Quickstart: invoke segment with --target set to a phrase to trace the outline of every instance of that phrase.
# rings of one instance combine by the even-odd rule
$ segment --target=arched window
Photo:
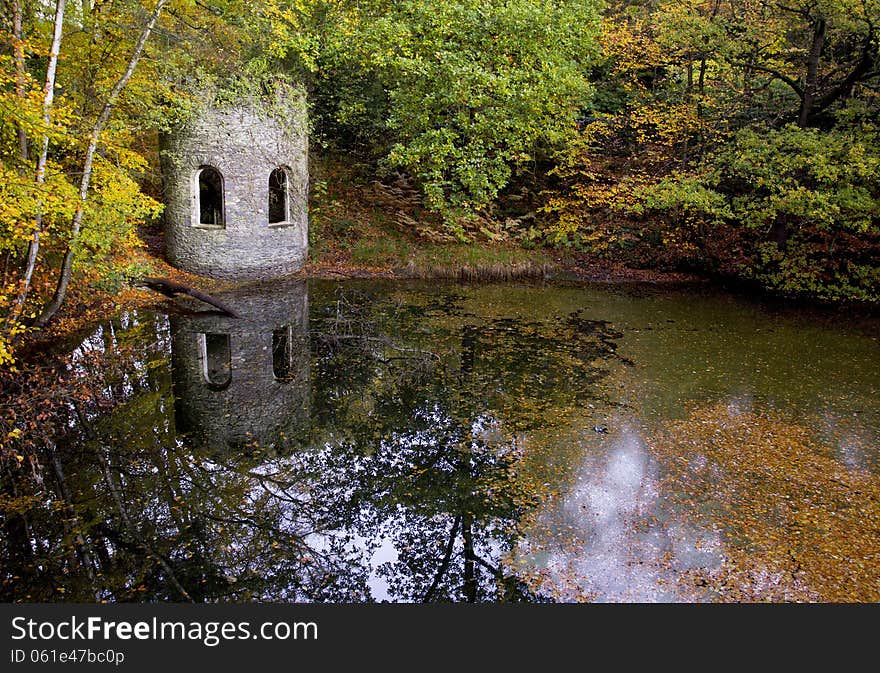
[[[221,227],[225,226],[223,177],[216,168],[209,166],[202,166],[198,173],[198,202],[195,207],[199,225]]]
[[[203,333],[198,335],[200,356],[203,376],[210,388],[217,390],[227,387],[231,381],[231,346],[229,334]]]
[[[294,376],[294,369],[293,365],[294,353],[294,347],[290,325],[273,331],[272,340],[273,370],[273,374],[276,380],[283,382],[290,381]]]
[[[287,169],[283,167],[278,167],[271,172],[269,178],[268,217],[269,224],[277,224],[289,222],[290,218],[289,213],[289,178]]]

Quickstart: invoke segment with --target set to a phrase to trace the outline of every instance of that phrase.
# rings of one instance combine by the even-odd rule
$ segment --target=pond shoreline
[[[470,282],[511,282],[523,280],[561,280],[589,283],[630,284],[645,284],[671,286],[705,286],[713,282],[694,274],[630,268],[620,264],[582,259],[557,257],[548,262],[536,255],[536,261],[513,264],[470,265],[463,263],[418,267],[414,265],[403,267],[357,265],[345,260],[330,260],[310,261],[300,271],[277,279],[354,280],[384,279],[391,280],[436,280]],[[45,328],[22,343],[19,350],[26,352],[43,343],[62,339],[79,331],[90,324],[120,310],[151,307],[169,301],[167,297],[151,291],[127,285],[115,293],[90,291],[82,292],[71,291],[68,302],[57,318]],[[266,281],[231,281],[214,279],[189,273],[171,266],[159,255],[157,242],[147,239],[147,248],[138,261],[156,270],[153,275],[166,277],[208,292],[222,292]]]
[[[776,295],[736,279],[713,277],[690,272],[635,268],[582,254],[564,254],[547,251],[517,249],[517,258],[507,263],[496,260],[469,262],[455,245],[444,248],[445,258],[439,263],[410,263],[405,266],[384,264],[378,258],[375,265],[357,264],[345,255],[325,255],[321,259],[309,261],[301,270],[276,280],[378,280],[401,281],[427,280],[471,283],[560,282],[672,288],[713,288],[763,305],[834,314],[854,322],[865,321],[873,322],[880,317],[880,307],[866,303],[821,301],[813,298]],[[19,360],[26,359],[35,351],[79,333],[90,325],[120,311],[154,307],[175,301],[152,291],[127,284],[115,292],[87,290],[71,291],[66,306],[48,326],[25,337],[17,348]],[[162,237],[143,232],[146,249],[138,256],[138,262],[154,270],[153,275],[166,277],[208,293],[222,293],[268,281],[235,281],[214,279],[189,273],[171,266],[161,257]],[[492,246],[486,250],[501,251],[504,246]]]

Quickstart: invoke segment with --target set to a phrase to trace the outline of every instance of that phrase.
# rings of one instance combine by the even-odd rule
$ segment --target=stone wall
[[[215,278],[248,279],[276,277],[298,271],[306,261],[308,237],[307,201],[308,191],[307,142],[305,102],[301,95],[291,94],[274,102],[215,107],[207,106],[191,121],[161,138],[161,155],[164,183],[166,257],[171,264],[187,271]],[[198,173],[202,166],[212,166],[222,173],[224,185],[225,227],[200,225],[198,210]],[[269,224],[269,174],[277,167],[287,168],[290,218],[283,224]]]

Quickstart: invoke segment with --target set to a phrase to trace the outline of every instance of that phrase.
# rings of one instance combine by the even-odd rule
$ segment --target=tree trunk
[[[70,238],[63,259],[55,292],[52,299],[35,323],[39,327],[44,326],[59,310],[65,299],[71,276],[73,259],[78,242],[92,173],[95,155],[100,137],[109,119],[117,99],[132,75],[142,55],[144,47],[160,15],[167,0],[159,0],[141,33],[124,72],[114,86],[105,102],[101,112],[92,129],[84,161],[77,208],[74,214]]]
[[[454,521],[450,531],[445,551],[440,565],[431,585],[424,595],[422,602],[426,603],[431,600],[449,566],[454,549],[459,527],[461,523],[461,516],[459,515]]]
[[[193,598],[182,585],[173,569],[165,558],[141,534],[138,528],[129,515],[122,496],[121,485],[121,479],[117,481],[114,474],[109,458],[105,453],[105,447],[98,447],[96,451],[102,470],[105,482],[110,492],[121,520],[122,530],[128,533],[136,544],[165,572],[168,581],[186,602],[194,602]]]
[[[168,297],[174,297],[178,295],[187,295],[213,306],[219,310],[232,317],[240,317],[235,311],[219,300],[208,294],[187,285],[167,278],[153,277],[146,277],[137,284],[160,293]]]
[[[48,132],[51,121],[51,115],[54,96],[56,73],[63,32],[63,19],[67,0],[57,0],[54,21],[53,39],[51,44],[44,87],[42,118],[45,130],[42,139],[40,152],[37,162],[35,180],[38,190],[45,182],[45,175],[48,156],[49,138]],[[42,213],[38,210],[33,235],[28,249],[27,260],[21,288],[14,307],[7,319],[7,324],[10,324],[19,318],[25,307],[39,251],[42,228]]]
[[[477,603],[478,587],[475,564],[476,558],[474,549],[473,532],[473,516],[468,512],[464,514],[462,522],[462,531],[464,543],[464,562],[463,593],[466,601],[470,603]]]
[[[59,494],[64,505],[65,516],[62,520],[66,534],[73,538],[74,544],[72,559],[72,568],[78,565],[83,568],[93,589],[95,588],[95,567],[89,545],[82,532],[83,524],[75,509],[73,496],[68,485],[65,473],[55,445],[46,438],[46,451],[49,455],[54,472]],[[97,589],[94,595],[97,601],[99,596]]]
[[[25,97],[26,75],[23,42],[23,29],[21,5],[19,0],[13,0],[11,9],[13,16],[13,56],[16,78],[16,94],[20,97]],[[23,164],[27,164],[29,155],[27,135],[23,127],[19,126],[17,132],[19,143],[19,151]]]
[[[807,63],[807,69],[798,121],[798,126],[803,129],[808,125],[818,91],[818,74],[821,55],[825,40],[827,29],[826,21],[822,16],[814,21],[812,40]]]
[[[703,97],[705,93],[705,79],[707,68],[707,58],[702,54],[700,62],[697,87],[699,98],[696,109],[699,124],[698,135],[699,145],[698,150],[699,158],[702,159],[705,153],[706,141],[705,124],[703,119],[704,115]]]

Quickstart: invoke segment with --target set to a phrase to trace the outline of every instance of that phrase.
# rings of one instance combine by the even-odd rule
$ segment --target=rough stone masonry
[[[214,278],[257,279],[282,276],[297,271],[306,262],[308,238],[308,158],[305,101],[301,95],[290,93],[268,102],[262,99],[221,106],[207,105],[191,120],[161,138],[161,157],[164,181],[166,257],[171,264],[186,271]],[[273,198],[286,198],[285,215],[279,222],[270,223],[270,175],[279,168],[284,173],[281,189],[275,173]],[[218,216],[211,222],[204,222],[204,206],[199,200],[216,199]]]

